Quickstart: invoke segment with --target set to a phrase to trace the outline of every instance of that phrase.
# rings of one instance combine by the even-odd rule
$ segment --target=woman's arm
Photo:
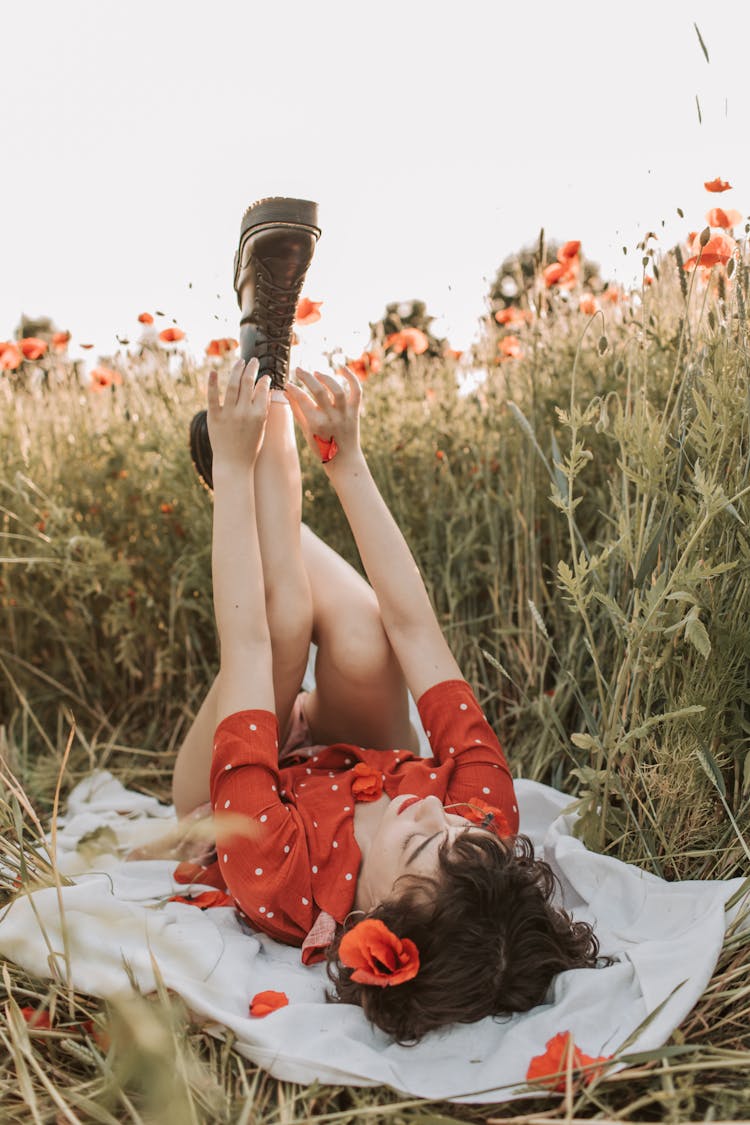
[[[348,393],[331,377],[318,373],[314,376],[298,368],[298,373],[313,398],[292,385],[286,388],[293,410],[311,447],[317,450],[315,435],[327,439],[334,437],[339,451],[324,467],[341,503],[350,525],[368,578],[377,596],[386,633],[400,663],[409,689],[416,700],[435,683],[464,678],[442,634],[418,568],[402,534],[374,482],[359,444],[359,412],[362,392],[358,379],[347,369]]]
[[[258,708],[274,712],[271,644],[266,612],[262,566],[256,521],[253,470],[262,441],[269,398],[269,380],[265,378],[254,384],[259,361],[253,359],[246,367],[242,360],[233,367],[223,405],[220,404],[216,372],[211,372],[208,391],[208,423],[213,455],[214,506],[212,549],[214,605],[220,645],[220,673],[217,690],[217,723],[227,716],[241,710]]]

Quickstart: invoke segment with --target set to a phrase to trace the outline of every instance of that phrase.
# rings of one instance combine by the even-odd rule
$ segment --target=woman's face
[[[432,795],[422,798],[403,793],[390,802],[363,858],[358,878],[358,903],[364,909],[369,909],[388,898],[397,880],[404,875],[436,877],[439,873],[438,850],[447,840],[448,848],[458,836],[467,832],[484,834],[486,830],[479,828],[463,817],[446,811],[438,798]]]

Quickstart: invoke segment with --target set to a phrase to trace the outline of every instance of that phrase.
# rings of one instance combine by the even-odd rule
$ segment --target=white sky
[[[0,192],[0,338],[10,337],[21,315],[50,315],[78,341],[97,345],[89,357],[116,351],[115,333],[136,339],[138,313],[161,309],[187,332],[190,351],[201,353],[211,336],[237,335],[238,310],[232,287],[232,264],[242,212],[257,197],[276,194],[316,199],[323,231],[304,294],[324,302],[322,322],[302,330],[301,361],[321,364],[321,351],[337,347],[357,356],[387,301],[421,297],[455,347],[466,347],[475,336],[489,282],[504,255],[535,239],[541,225],[555,239],[581,238],[585,255],[600,261],[604,274],[629,283],[640,268],[635,243],[649,228],[660,231],[664,247],[703,223],[706,209],[717,203],[750,211],[750,86],[745,78],[750,27],[750,4],[675,0],[572,1],[440,0],[97,0],[6,0],[0,13]],[[733,183],[734,191],[711,197],[701,185],[718,174]],[[693,27],[697,21],[711,56],[707,65]]]

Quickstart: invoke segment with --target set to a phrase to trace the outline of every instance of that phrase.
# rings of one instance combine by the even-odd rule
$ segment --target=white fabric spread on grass
[[[628,1050],[645,1050],[660,1046],[695,1005],[711,976],[722,946],[726,924],[740,909],[724,910],[742,880],[669,883],[622,862],[587,851],[572,835],[573,817],[562,814],[571,798],[547,786],[524,780],[516,782],[522,829],[561,879],[564,906],[578,919],[594,923],[602,953],[616,959],[610,967],[564,972],[553,982],[545,1004],[505,1021],[486,1020],[431,1034],[415,1047],[400,1047],[369,1025],[359,1007],[326,1004],[324,966],[302,967],[298,950],[244,930],[231,908],[200,909],[166,900],[189,889],[173,882],[174,861],[122,862],[124,852],[171,827],[173,810],[125,788],[109,774],[101,770],[76,786],[57,835],[59,868],[77,882],[61,890],[72,982],[78,990],[104,997],[129,989],[129,971],[144,993],[155,989],[152,956],[163,979],[218,1036],[230,1027],[240,1052],[282,1080],[357,1085],[387,1084],[409,1095],[490,1103],[521,1095],[529,1061],[556,1032],[570,1030],[578,1046],[591,1056],[612,1054],[651,1016]],[[40,977],[50,977],[50,949],[64,974],[62,926],[56,888],[47,888],[15,899],[0,921],[0,954]],[[118,846],[97,857],[92,871],[76,848],[83,835],[107,826]],[[290,1005],[258,1020],[247,1015],[251,997],[267,988],[287,993]]]
[[[230,908],[200,909],[164,900],[187,889],[173,882],[174,861],[124,862],[115,855],[98,856],[95,871],[88,871],[75,845],[90,831],[107,826],[124,850],[171,826],[170,809],[126,789],[106,772],[98,772],[75,787],[58,838],[59,868],[77,882],[62,891],[72,981],[78,990],[105,997],[129,988],[128,969],[145,993],[155,989],[152,954],[166,985],[182,995],[191,1011],[236,1033],[238,1050],[279,1078],[306,1083],[387,1084],[411,1095],[484,1101],[504,1100],[524,1078],[529,1061],[557,1031],[570,1030],[577,1044],[589,1055],[610,1054],[661,1004],[665,1004],[630,1047],[639,1050],[660,1046],[695,1004],[713,972],[725,933],[725,903],[742,881],[668,883],[614,859],[591,853],[570,834],[572,818],[561,814],[571,798],[530,780],[516,782],[522,827],[563,882],[563,903],[579,919],[594,922],[603,953],[617,959],[607,968],[571,971],[556,978],[546,1004],[504,1022],[486,1020],[431,1035],[415,1047],[399,1047],[368,1024],[359,1008],[324,1003],[325,969],[300,965],[299,950],[244,931]],[[50,949],[64,974],[63,938],[56,888],[47,888],[16,899],[0,922],[0,953],[37,976],[48,977]],[[290,1005],[262,1019],[248,1018],[252,995],[267,988],[287,992]]]

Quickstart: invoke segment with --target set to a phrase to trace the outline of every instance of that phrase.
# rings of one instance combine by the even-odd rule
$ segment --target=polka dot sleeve
[[[488,804],[503,810],[512,833],[518,832],[518,811],[512,776],[498,739],[482,712],[469,684],[463,680],[451,680],[434,685],[419,698],[418,705],[419,714],[437,761],[442,765],[453,763],[443,804],[456,806],[452,811],[461,814],[460,803],[479,797]]]
[[[306,832],[298,809],[281,798],[278,768],[278,726],[275,714],[264,710],[248,710],[229,716],[220,723],[215,734],[210,780],[211,801],[214,813],[218,862],[228,890],[252,924],[282,941],[294,943],[302,940],[311,928],[316,911],[313,905],[310,858]]]

